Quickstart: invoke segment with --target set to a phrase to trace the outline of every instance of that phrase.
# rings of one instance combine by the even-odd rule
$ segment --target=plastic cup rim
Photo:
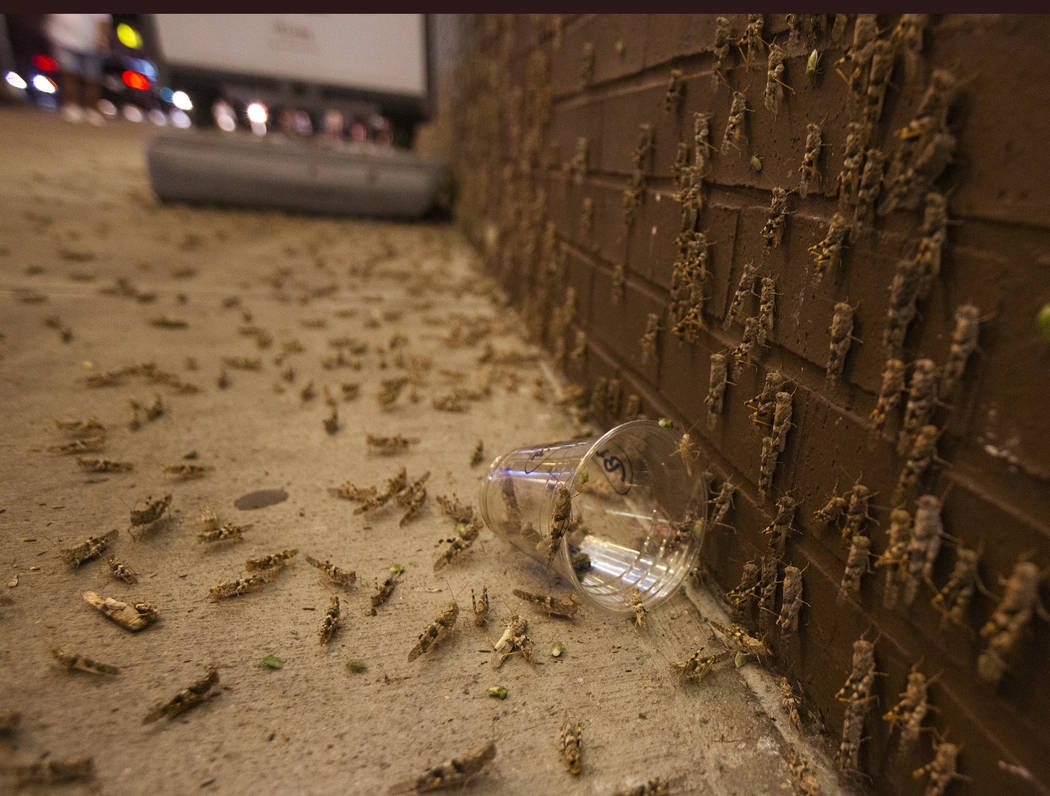
[[[658,422],[650,419],[635,419],[616,426],[604,433],[591,445],[583,456],[566,485],[570,492],[574,491],[586,464],[605,442],[621,435],[627,428],[654,427],[666,430]],[[613,606],[594,597],[584,588],[572,566],[567,539],[563,537],[559,555],[565,570],[575,591],[583,596],[591,604],[613,613],[622,614],[630,613],[633,609],[625,601],[622,607]],[[676,588],[664,596],[669,596]]]

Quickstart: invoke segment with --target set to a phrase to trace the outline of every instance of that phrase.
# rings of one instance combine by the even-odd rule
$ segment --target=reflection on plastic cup
[[[494,460],[480,494],[480,510],[487,527],[519,549],[565,576],[584,597],[607,609],[627,614],[635,589],[646,608],[672,595],[696,561],[707,520],[707,488],[696,463],[690,462],[677,450],[681,434],[646,419],[620,425],[597,439],[562,442],[519,448]]]

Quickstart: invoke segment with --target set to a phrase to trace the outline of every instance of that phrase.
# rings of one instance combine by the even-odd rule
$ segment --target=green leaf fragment
[[[390,572],[396,575],[402,574],[404,572],[404,568],[399,564],[395,563],[390,566],[389,569]]]
[[[817,49],[813,49],[807,60],[806,71],[807,75],[811,77],[815,77],[819,67],[820,59],[820,55]]]
[[[1043,305],[1039,311],[1036,318],[1039,329],[1044,342],[1050,344],[1050,303]]]
[[[486,691],[487,695],[500,700],[505,700],[508,692],[506,688],[502,686],[491,686]]]
[[[589,571],[591,567],[591,562],[588,554],[583,552],[578,552],[571,555],[571,564],[573,569],[578,575]]]
[[[663,428],[668,429],[673,428],[673,421],[668,418],[660,418],[658,421],[658,425]]]
[[[197,451],[193,450],[183,456],[183,459],[188,460],[194,460],[198,458],[198,454]]]
[[[281,659],[274,655],[267,655],[262,659],[261,664],[264,667],[273,670],[282,668],[283,662]]]
[[[364,661],[359,659],[350,659],[346,665],[348,670],[352,673],[360,673],[365,671],[367,667]]]

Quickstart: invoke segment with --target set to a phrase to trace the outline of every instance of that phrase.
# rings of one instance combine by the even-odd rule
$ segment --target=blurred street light
[[[126,23],[119,23],[116,28],[117,39],[125,46],[131,49],[141,49],[143,41],[139,32]]]
[[[180,110],[188,112],[194,108],[193,104],[189,96],[186,92],[180,90],[174,92],[171,97],[171,101],[174,106]]]
[[[130,70],[125,70],[122,74],[123,82],[130,88],[143,91],[148,89],[150,85],[149,81],[143,74]]]
[[[33,86],[39,91],[46,94],[54,94],[57,90],[57,85],[49,78],[40,74],[35,74],[32,79]]]
[[[5,80],[9,85],[18,90],[25,90],[28,86],[25,80],[17,73],[13,71],[8,71],[5,75]]]
[[[266,106],[259,102],[253,102],[247,106],[246,112],[249,120],[253,125],[265,125],[268,119],[268,112]]]

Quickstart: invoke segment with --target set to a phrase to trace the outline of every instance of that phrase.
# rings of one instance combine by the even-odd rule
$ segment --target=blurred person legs
[[[100,84],[103,58],[101,54],[79,52],[56,46],[55,55],[61,69],[62,103],[62,115],[65,120],[76,123],[84,119],[95,125],[102,125],[103,119],[97,108],[101,93]]]
[[[103,119],[97,108],[101,93],[101,80],[103,60],[108,49],[108,38],[111,26],[111,19],[109,14],[52,14],[47,17],[45,32],[52,45],[55,58],[61,69],[63,117],[74,122],[86,118],[91,124],[100,125]]]

